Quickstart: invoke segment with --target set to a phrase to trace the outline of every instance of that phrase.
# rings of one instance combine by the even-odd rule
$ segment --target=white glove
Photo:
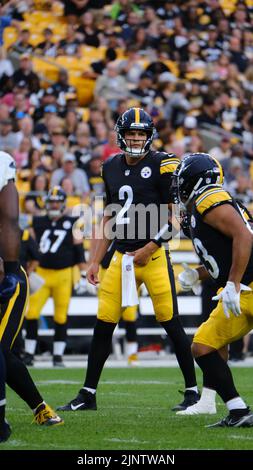
[[[85,294],[83,293],[87,292],[87,283],[88,285],[86,278],[82,277],[81,277],[79,281],[75,284],[74,289],[78,295]]]
[[[182,265],[184,269],[178,276],[178,280],[183,291],[187,292],[191,290],[193,291],[195,295],[200,295],[201,291],[201,287],[200,284],[198,271],[195,269],[190,268],[187,263],[182,263]]]
[[[224,313],[227,318],[230,318],[230,312],[236,316],[240,316],[241,312],[240,305],[240,295],[241,291],[251,291],[251,288],[245,285],[241,284],[240,285],[240,290],[238,293],[236,290],[235,285],[232,281],[227,281],[226,285],[222,291],[217,295],[212,298],[212,300],[221,300],[222,302],[223,309]]]
[[[88,282],[87,281],[86,292],[94,296],[98,295],[97,294],[97,290],[98,290],[97,286],[94,285]]]

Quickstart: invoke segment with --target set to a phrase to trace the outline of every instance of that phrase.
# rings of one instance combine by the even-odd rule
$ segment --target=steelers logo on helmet
[[[62,215],[65,209],[66,205],[66,199],[67,197],[65,191],[59,186],[54,186],[48,193],[46,199],[46,207],[47,213],[50,218],[56,218]]]
[[[221,165],[216,159],[205,153],[192,153],[185,156],[177,168],[173,176],[173,198],[186,207],[195,195],[203,190],[206,186],[213,185],[217,185],[221,186],[223,183],[223,173]]]
[[[154,124],[152,118],[141,108],[130,108],[119,117],[115,126],[115,129],[117,133],[117,143],[120,148],[129,155],[134,158],[138,158],[147,154],[154,138],[155,130]],[[138,132],[130,132],[132,131],[140,131]]]

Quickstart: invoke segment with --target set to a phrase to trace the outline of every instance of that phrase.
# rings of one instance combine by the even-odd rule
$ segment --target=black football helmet
[[[64,211],[66,206],[66,202],[67,196],[64,190],[59,186],[54,186],[48,193],[46,199],[46,207],[47,213],[50,218],[59,217]],[[52,203],[55,203],[53,202],[58,202],[62,204],[57,209],[52,207]]]
[[[132,157],[137,157],[143,156],[147,154],[149,150],[153,140],[155,132],[155,129],[153,121],[149,114],[141,108],[130,108],[121,115],[116,122],[115,129],[117,133],[117,143],[121,150],[127,153]],[[125,139],[125,132],[131,130],[140,130],[144,131],[147,135],[147,139],[144,143],[142,140],[140,148],[133,148],[128,146]]]
[[[224,180],[222,167],[217,160],[206,153],[192,153],[183,158],[173,175],[172,188],[174,202],[182,205],[186,207],[189,203],[199,191],[202,188],[211,185],[222,185]]]

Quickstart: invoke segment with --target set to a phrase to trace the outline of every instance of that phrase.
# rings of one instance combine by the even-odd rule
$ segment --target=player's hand
[[[241,315],[240,302],[240,295],[241,291],[251,291],[251,288],[240,283],[240,287],[238,292],[236,289],[236,287],[234,283],[230,281],[228,281],[225,286],[220,293],[212,298],[212,300],[221,300],[223,308],[224,313],[227,318],[229,318],[231,313],[236,316],[236,317]]]
[[[141,248],[132,252],[127,252],[126,254],[134,257],[134,264],[135,264],[139,266],[145,266],[149,261],[152,253],[145,247],[145,246]]]
[[[89,267],[86,274],[87,279],[89,283],[95,286],[99,283],[98,275],[99,269],[99,264],[94,262],[89,266]]]
[[[18,284],[18,283],[23,281],[21,279],[17,274],[11,273],[7,273],[4,277],[1,283],[0,284],[0,304],[4,304],[8,302],[15,292]]]
[[[187,263],[182,263],[182,265],[184,269],[178,276],[178,280],[181,288],[184,292],[187,292],[191,290],[193,291],[195,295],[199,295],[200,293],[201,288],[199,280],[199,274],[197,270],[195,269],[190,268]]]

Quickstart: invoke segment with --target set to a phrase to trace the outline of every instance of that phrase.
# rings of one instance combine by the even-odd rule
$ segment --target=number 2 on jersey
[[[130,217],[126,217],[125,215],[126,213],[129,209],[132,203],[133,199],[133,191],[131,186],[127,185],[123,185],[119,190],[119,200],[124,200],[126,196],[126,200],[124,205],[117,215],[116,219],[116,223],[117,225],[128,224],[130,223]]]

